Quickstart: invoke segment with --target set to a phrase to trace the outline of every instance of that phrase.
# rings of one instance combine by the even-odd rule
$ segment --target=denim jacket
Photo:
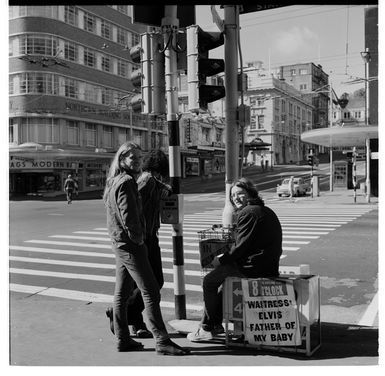
[[[127,243],[133,245],[143,244],[145,231],[145,222],[142,209],[142,204],[136,181],[132,176],[126,173],[122,173],[114,178],[111,184],[106,201],[107,215],[107,226],[109,234],[113,244],[122,243]]]

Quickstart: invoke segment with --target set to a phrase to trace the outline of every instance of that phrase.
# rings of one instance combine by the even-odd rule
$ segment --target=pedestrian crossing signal
[[[314,160],[313,155],[309,155],[307,159],[308,165],[313,166],[314,162]]]

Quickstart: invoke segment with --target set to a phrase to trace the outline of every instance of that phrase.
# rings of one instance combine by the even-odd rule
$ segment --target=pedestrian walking
[[[75,181],[72,177],[72,176],[70,173],[64,183],[64,190],[66,193],[66,195],[67,203],[70,204],[72,203],[73,192],[74,192],[76,186]]]
[[[144,241],[147,247],[149,260],[154,274],[160,289],[162,288],[164,281],[161,256],[161,252],[159,244],[158,231],[160,227],[160,202],[162,198],[166,198],[171,192],[171,187],[161,181],[168,178],[169,165],[167,155],[160,150],[152,150],[144,159],[142,171],[137,181],[138,187],[142,200],[143,211],[146,225],[146,233]],[[143,318],[144,303],[139,289],[136,286],[133,294],[133,298],[129,300],[127,308],[127,320],[129,325],[132,325],[132,332],[139,338],[148,338],[153,336],[147,328]],[[106,311],[106,315],[110,320],[110,326],[112,332],[113,330],[113,310],[110,306]]]
[[[184,355],[190,352],[172,342],[164,324],[160,307],[160,290],[148,258],[148,252],[144,240],[146,230],[141,198],[136,181],[142,166],[142,152],[140,146],[131,142],[125,142],[117,151],[110,166],[103,198],[106,207],[107,217],[107,226],[116,260],[116,276],[114,298],[113,321],[118,351],[134,351],[143,349],[142,343],[133,340],[130,335],[127,319],[127,304],[132,296],[135,282],[141,293],[146,311],[148,324],[156,342],[156,353],[166,355]]]
[[[288,185],[289,187],[289,196],[291,199],[294,195],[294,176],[290,176]]]
[[[216,335],[225,332],[222,323],[223,319],[222,304],[222,293],[219,289],[227,277],[256,278],[263,278],[275,277],[279,275],[279,260],[282,253],[282,229],[278,218],[274,212],[264,204],[252,182],[246,178],[241,178],[233,184],[230,190],[230,200],[236,212],[236,222],[234,230],[234,236],[235,242],[228,253],[215,257],[213,261],[214,269],[203,278],[204,312],[198,330],[194,333],[190,333],[186,336],[190,341],[195,342],[210,340]]]

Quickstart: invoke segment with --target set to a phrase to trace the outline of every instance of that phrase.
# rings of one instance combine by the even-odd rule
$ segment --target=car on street
[[[294,177],[293,182],[293,196],[299,196],[306,195],[306,194],[309,189],[309,184],[301,177]],[[279,197],[284,196],[290,196],[290,178],[285,178],[280,185],[278,183],[277,186],[277,194]]]

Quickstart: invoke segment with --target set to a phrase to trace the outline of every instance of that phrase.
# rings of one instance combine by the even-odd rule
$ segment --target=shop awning
[[[252,141],[245,143],[245,148],[247,148],[249,150],[268,150],[268,146],[272,146],[270,145],[272,144],[264,142],[262,139],[258,138],[254,138]]]
[[[19,145],[9,144],[9,155],[16,155],[33,158],[39,157],[40,158],[46,158],[58,160],[62,159],[71,160],[76,160],[80,159],[84,160],[107,159],[111,159],[114,157],[114,153],[109,153],[101,149],[95,149],[95,151],[91,151],[77,150],[56,148],[35,143],[27,143]]]

